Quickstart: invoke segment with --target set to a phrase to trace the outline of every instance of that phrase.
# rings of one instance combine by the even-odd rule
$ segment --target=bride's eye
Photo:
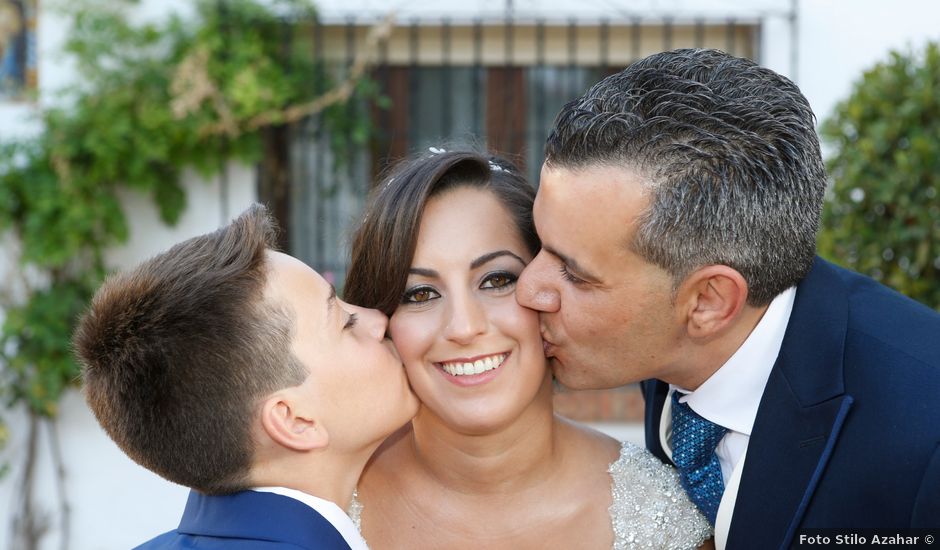
[[[426,286],[420,286],[405,291],[402,298],[402,303],[407,304],[418,304],[427,302],[440,297],[440,294],[436,292],[433,288]]]
[[[516,283],[518,276],[510,272],[504,271],[489,273],[484,278],[480,287],[486,289],[506,289],[511,288]]]

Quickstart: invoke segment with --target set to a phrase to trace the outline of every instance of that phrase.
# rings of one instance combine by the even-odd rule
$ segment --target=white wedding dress
[[[619,458],[607,468],[612,480],[612,503],[609,509],[614,536],[613,550],[687,550],[696,548],[712,535],[712,527],[686,495],[673,468],[664,464],[646,450],[625,441],[622,445]],[[362,505],[354,495],[349,514],[357,528],[361,528]]]

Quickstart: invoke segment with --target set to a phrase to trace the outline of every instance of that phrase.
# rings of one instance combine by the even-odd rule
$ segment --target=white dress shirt
[[[660,429],[660,442],[668,457],[672,456],[671,438],[672,426],[671,403],[672,393],[677,391],[684,395],[679,399],[702,417],[729,430],[719,442],[715,451],[720,465],[725,488],[716,518],[715,531],[716,548],[721,550],[725,545],[747,447],[762,395],[771,371],[779,353],[795,299],[796,287],[791,287],[773,299],[761,319],[741,346],[716,372],[693,392],[671,385],[661,418]]]
[[[281,487],[258,487],[250,489],[259,492],[265,492],[277,494],[297,500],[311,507],[332,525],[333,525],[345,540],[352,550],[368,550],[366,543],[351,519],[338,505],[330,501],[313,496],[298,490]]]

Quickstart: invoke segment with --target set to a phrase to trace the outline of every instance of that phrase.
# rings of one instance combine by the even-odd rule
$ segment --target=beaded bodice
[[[624,443],[618,460],[611,464],[608,470],[612,479],[612,504],[609,509],[615,538],[614,550],[654,549],[671,550],[686,550],[700,546],[712,533],[711,525],[687,497],[673,468],[664,464],[646,450],[629,443]]]

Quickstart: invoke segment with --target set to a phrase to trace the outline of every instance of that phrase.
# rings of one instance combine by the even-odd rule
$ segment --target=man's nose
[[[560,297],[554,283],[550,278],[552,274],[544,253],[540,251],[538,255],[528,264],[521,274],[517,282],[516,295],[517,302],[524,307],[542,312],[557,312],[560,306]]]

